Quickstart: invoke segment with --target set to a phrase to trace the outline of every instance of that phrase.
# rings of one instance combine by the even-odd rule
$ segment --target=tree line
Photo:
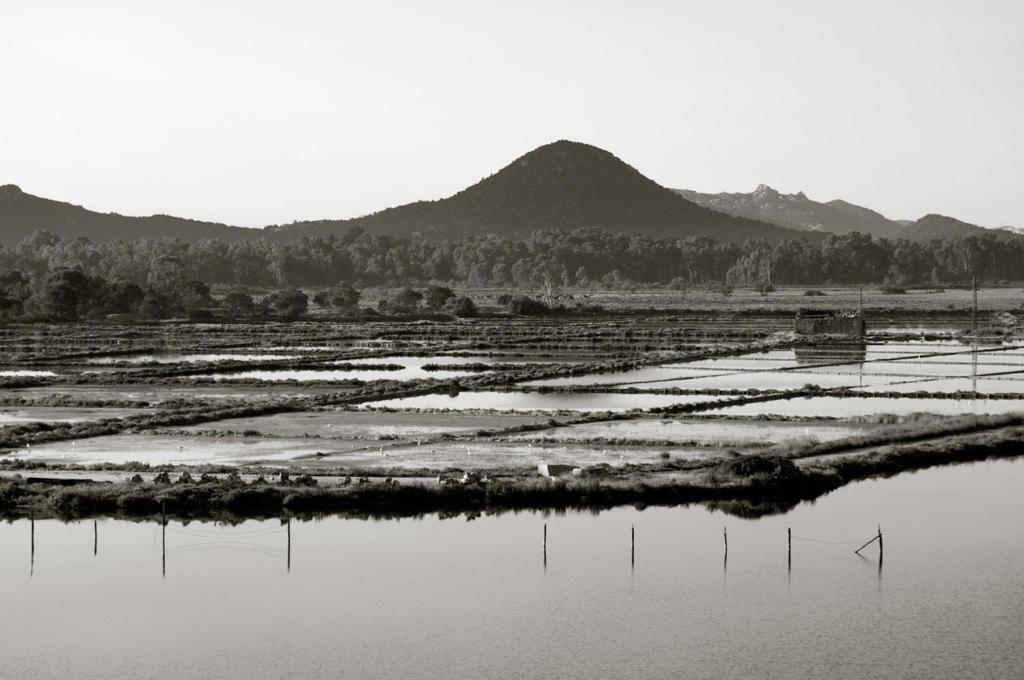
[[[1018,281],[1024,278],[1024,239],[995,235],[969,236],[948,240],[921,241],[877,239],[856,232],[829,236],[819,241],[789,240],[773,243],[758,238],[741,243],[721,243],[707,236],[665,240],[638,234],[615,234],[598,230],[538,231],[523,239],[498,235],[472,236],[437,243],[368,234],[356,227],[339,237],[305,238],[285,244],[256,239],[232,243],[214,239],[190,243],[149,239],[95,243],[83,238],[63,239],[41,230],[14,246],[0,246],[0,271],[20,271],[32,275],[60,269],[73,269],[110,280],[158,287],[170,280],[194,280],[206,283],[261,287],[330,287],[344,281],[359,287],[441,282],[472,286],[539,286],[550,280],[562,286],[617,285],[624,283],[667,284],[677,279],[692,283],[724,282],[743,286],[763,280],[779,285],[968,283],[974,275],[983,281]]]
[[[190,243],[148,239],[94,243],[84,238],[63,239],[43,230],[12,246],[0,246],[0,310],[17,305],[50,309],[85,316],[131,309],[157,317],[210,305],[210,286],[223,285],[237,289],[232,300],[239,312],[247,310],[246,288],[279,289],[278,298],[267,296],[248,311],[285,314],[290,304],[279,296],[290,289],[321,288],[340,301],[338,309],[353,308],[352,292],[365,287],[482,286],[550,290],[571,287],[629,287],[635,285],[666,285],[679,288],[710,284],[768,286],[886,284],[894,286],[964,284],[976,277],[981,283],[1024,280],[1024,239],[993,235],[926,241],[877,239],[858,233],[828,236],[820,240],[788,240],[772,244],[759,238],[740,243],[721,243],[707,236],[665,240],[638,234],[615,234],[594,229],[536,232],[523,239],[498,235],[472,236],[436,243],[369,234],[355,227],[343,235],[276,243],[257,239],[233,243],[213,239]],[[410,301],[398,299],[392,310],[408,309]]]
[[[315,306],[339,316],[363,318],[383,315],[445,314],[460,317],[474,317],[478,312],[475,302],[467,296],[457,296],[451,288],[432,284],[421,290],[404,287],[377,301],[377,307],[360,307],[362,292],[345,283],[318,291],[311,296],[296,288],[286,288],[255,295],[248,290],[237,287],[215,297],[207,284],[194,280],[164,281],[160,285],[143,287],[134,283],[107,279],[99,275],[88,275],[77,269],[60,268],[31,276],[16,270],[0,272],[0,318],[17,319],[46,319],[66,321],[124,315],[139,319],[158,319],[184,317],[200,320],[217,318],[294,320],[302,317]]]

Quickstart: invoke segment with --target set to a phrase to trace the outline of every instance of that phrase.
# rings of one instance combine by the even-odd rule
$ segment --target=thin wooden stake
[[[631,566],[635,566],[635,526],[631,526]]]
[[[787,528],[787,564],[788,568],[791,568],[792,552],[792,537],[791,528]]]
[[[161,538],[162,560],[162,577],[166,578],[166,501],[161,501]]]
[[[98,534],[97,521],[95,520],[93,521],[94,535],[94,556],[96,556],[98,552]]]
[[[879,526],[878,533],[874,537],[861,546],[856,550],[855,549],[855,554],[860,554],[861,551],[873,542],[879,541],[880,553],[882,549],[882,534]]]
[[[291,556],[291,522],[290,517],[287,520],[287,571],[290,572]]]
[[[874,537],[854,551],[856,555],[861,553],[859,552],[869,545],[879,539],[877,535]]]
[[[727,571],[728,555],[728,546],[727,531],[725,527],[723,527],[723,539],[724,543],[723,564],[723,577]]]
[[[971,322],[972,326],[972,335],[977,335],[977,323],[978,299],[977,276],[972,276],[972,289],[973,301]]]
[[[543,563],[546,568],[547,562],[547,524],[545,523],[543,527]]]
[[[34,575],[34,565],[35,543],[34,515],[30,515],[30,576]]]

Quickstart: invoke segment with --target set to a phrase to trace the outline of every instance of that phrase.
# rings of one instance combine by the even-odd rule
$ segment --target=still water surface
[[[229,526],[172,522],[166,529],[166,575],[162,575],[160,525],[101,519],[95,557],[92,522],[36,521],[34,563],[30,555],[30,522],[0,523],[0,634],[3,678],[616,678],[1018,678],[1024,663],[1024,529],[1024,460],[938,469],[850,486],[784,515],[748,521],[698,507],[541,515],[529,513],[458,519],[292,521],[290,557],[286,527],[276,520]],[[851,553],[880,523],[886,535],[884,566],[872,546],[860,558]],[[786,527],[794,529],[792,568],[787,570]],[[546,566],[541,543],[543,523],[549,524]],[[630,563],[630,528],[636,526],[635,564]],[[728,527],[729,559],[723,560],[722,527]]]
[[[488,409],[504,411],[551,411],[568,410],[585,412],[594,411],[624,411],[662,407],[688,403],[701,403],[719,401],[721,397],[709,395],[683,395],[583,392],[543,393],[537,392],[500,391],[464,391],[453,394],[430,394],[371,402],[362,405],[369,408],[416,409],[444,409],[458,411],[469,411],[477,409]]]

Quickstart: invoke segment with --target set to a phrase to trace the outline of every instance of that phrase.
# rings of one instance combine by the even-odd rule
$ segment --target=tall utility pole
[[[972,295],[973,299],[972,312],[972,390],[977,396],[977,374],[978,352],[977,318],[978,306],[978,300],[977,277],[973,275],[972,280]]]
[[[978,299],[977,276],[972,276],[972,290],[973,300],[971,324],[972,331],[972,335],[977,335],[977,323]]]

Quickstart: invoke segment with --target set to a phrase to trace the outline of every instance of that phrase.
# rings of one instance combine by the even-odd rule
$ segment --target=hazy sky
[[[566,138],[603,146],[663,185],[709,191],[751,191],[759,182],[824,201],[841,197],[901,219],[936,211],[985,225],[1024,224],[1024,0],[968,0],[556,1],[423,0],[419,2],[320,0],[0,0],[0,183],[13,183],[32,193],[126,214],[168,213],[250,226],[304,219],[349,217],[418,199],[449,196],[544,142]]]

